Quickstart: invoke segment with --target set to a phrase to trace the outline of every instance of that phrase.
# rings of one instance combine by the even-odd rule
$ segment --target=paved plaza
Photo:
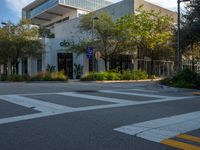
[[[200,150],[200,97],[192,94],[196,90],[179,89],[162,86],[155,82],[131,83],[91,83],[87,82],[49,83],[44,83],[0,83],[0,150],[134,150],[174,150],[178,149],[191,150]]]

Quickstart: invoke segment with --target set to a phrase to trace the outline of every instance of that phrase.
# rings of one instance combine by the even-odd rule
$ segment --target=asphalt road
[[[104,83],[70,82],[68,83],[0,83],[0,150],[174,150],[178,149],[195,150],[200,150],[200,97],[192,94],[192,90],[178,89],[161,86],[154,82],[140,83]]]

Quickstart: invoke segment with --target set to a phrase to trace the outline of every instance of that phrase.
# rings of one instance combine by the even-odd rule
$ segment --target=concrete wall
[[[134,0],[134,8],[135,10],[139,8],[139,6],[143,5],[143,9],[146,10],[152,10],[159,11],[162,13],[160,14],[171,16],[174,20],[176,23],[177,19],[177,13],[164,8],[157,5],[155,5],[146,1],[142,0]]]

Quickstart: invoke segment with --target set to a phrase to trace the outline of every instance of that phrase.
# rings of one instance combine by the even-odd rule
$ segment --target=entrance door
[[[67,76],[72,79],[73,77],[73,53],[60,53],[56,54],[58,55],[58,71],[64,71]]]

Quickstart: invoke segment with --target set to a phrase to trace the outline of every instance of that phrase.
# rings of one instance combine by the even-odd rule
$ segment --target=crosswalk
[[[164,102],[173,101],[189,100],[195,96],[177,96],[161,95],[158,91],[142,89],[136,89],[131,89],[100,90],[93,92],[88,91],[86,92],[76,91],[78,92],[62,92],[42,93],[22,94],[4,95],[0,95],[0,101],[8,102],[22,106],[28,109],[33,109],[37,111],[36,113],[3,118],[0,119],[0,125],[22,121],[56,115],[68,113],[73,113],[83,111],[97,110],[104,109],[118,108],[122,107],[142,105],[147,104],[160,103]],[[177,148],[185,150],[200,150],[200,147],[197,145],[193,145],[190,143],[185,142],[174,139],[174,137],[188,141],[191,141],[199,143],[200,142],[200,138],[190,135],[184,134],[190,131],[195,130],[200,128],[200,111],[196,111],[185,114],[156,119],[129,125],[122,126],[114,129],[114,131],[138,137],[147,140],[163,144]],[[97,101],[102,103],[101,105],[97,103],[92,105],[76,107],[65,105],[60,104],[55,102],[51,102],[46,99],[45,101],[39,98],[35,98],[34,96],[40,97],[45,95],[52,96],[52,97],[56,95],[65,97],[64,101],[69,101],[73,99],[75,102],[78,98],[83,101]],[[144,99],[137,99],[139,97]]]
[[[181,100],[185,99],[186,100],[192,98],[191,96],[181,97],[168,96],[158,95],[155,91],[140,89],[133,89],[126,91],[118,89],[119,90],[100,90],[95,92],[99,93],[101,94],[99,95],[93,95],[89,93],[79,92],[68,92],[42,93],[22,94],[4,95],[0,95],[0,100],[19,105],[25,107],[29,109],[33,109],[39,111],[39,113],[30,114],[11,117],[5,118],[1,118],[0,120],[0,124],[4,124],[9,123],[26,120],[38,118],[55,115],[59,114],[76,112],[103,109],[107,109],[123,107],[130,106],[148,104],[155,103],[159,103],[169,101]],[[93,101],[106,102],[105,104],[101,105],[97,105],[78,107],[66,106],[48,101],[48,98],[45,102],[40,99],[32,98],[26,96],[34,96],[34,95],[38,96],[47,95],[51,96],[56,95],[66,96],[65,101],[69,101],[68,97],[73,97],[73,100],[76,101],[76,99],[87,100]],[[116,98],[108,96],[109,94],[120,95],[124,95],[124,97],[129,96],[133,97],[133,99],[130,99]],[[151,100],[144,101],[136,100],[135,96],[142,97],[150,98]],[[103,94],[102,96],[101,93]]]
[[[42,93],[22,94],[4,95],[0,95],[0,101],[8,102],[22,106],[28,109],[33,109],[37,111],[36,113],[3,118],[0,119],[0,125],[33,119],[62,114],[69,113],[73,113],[82,111],[86,111],[104,109],[118,108],[122,107],[142,105],[147,104],[159,103],[173,101],[189,100],[195,96],[182,96],[162,95],[159,91],[149,90],[139,88],[135,89],[133,88],[131,89],[100,90],[93,92],[88,91],[86,92],[82,91],[72,92],[62,92]],[[154,142],[160,143],[166,145],[176,148],[186,150],[200,150],[200,146],[193,144],[187,141],[191,141],[195,143],[200,143],[200,137],[193,136],[186,133],[200,128],[200,111],[177,115],[137,123],[123,126],[113,129],[115,132],[119,132]],[[65,97],[63,101],[75,101],[79,99],[83,101],[97,101],[102,104],[94,103],[90,105],[75,107],[68,105],[61,104],[54,102],[50,102],[47,97],[45,101],[39,98],[46,95],[54,97],[55,95]],[[185,141],[178,140],[180,139]],[[142,100],[139,98],[143,98]]]

